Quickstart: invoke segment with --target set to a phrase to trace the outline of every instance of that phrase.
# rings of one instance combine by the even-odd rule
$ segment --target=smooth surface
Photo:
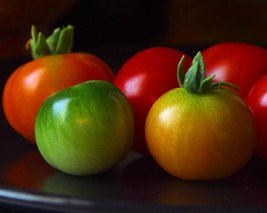
[[[246,212],[254,211],[261,212],[267,211],[267,164],[256,157],[251,160],[247,166],[234,176],[220,181],[186,181],[172,177],[159,168],[152,159],[132,153],[117,167],[107,172],[97,175],[85,177],[77,177],[64,174],[55,170],[44,162],[36,148],[21,137],[8,125],[1,110],[0,118],[0,206],[18,211],[29,211],[40,212],[44,211],[63,212],[148,212],[160,213],[175,212]],[[2,75],[0,83],[1,91],[6,78],[14,68],[27,59],[12,60],[0,62],[0,71]],[[121,61],[117,61],[114,66],[118,66]]]

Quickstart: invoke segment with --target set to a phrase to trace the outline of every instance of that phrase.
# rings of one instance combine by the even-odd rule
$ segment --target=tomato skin
[[[255,141],[255,129],[253,117],[249,108],[239,95],[233,92],[229,89],[219,87],[211,90],[204,94],[192,94],[181,88],[174,89],[161,96],[153,105],[148,114],[146,122],[145,130],[148,147],[152,156],[161,167],[170,174],[178,178],[194,180],[211,180],[224,178],[233,174],[242,168],[249,160],[254,153]]]
[[[251,44],[243,43],[230,43],[221,43],[210,47],[204,50],[202,53],[205,64],[206,75],[209,76],[212,74],[216,75],[213,81],[220,81],[229,82],[236,85],[241,89],[239,93],[242,97],[246,97],[249,91],[257,80],[267,73],[267,50],[263,48]]]
[[[105,62],[93,55],[85,53],[67,53],[69,54],[54,55],[42,57],[31,61],[21,66],[11,74],[5,85],[3,93],[3,107],[4,113],[8,121],[13,128],[31,142],[35,144],[34,129],[34,123],[37,112],[43,101],[50,95],[67,87],[89,80],[98,79],[112,82],[114,79],[114,75],[112,71]]]
[[[95,80],[79,84],[60,91],[48,97],[41,106],[36,118],[35,129],[37,146],[44,159],[52,166],[66,173],[74,175],[87,175],[96,174],[107,170],[114,166],[118,163],[127,155],[131,148],[134,134],[134,121],[131,106],[123,93],[110,82]]]
[[[257,138],[256,153],[263,159],[267,161],[267,131],[266,133],[267,127],[267,79],[267,75],[258,80],[248,94],[246,99],[247,103],[250,107],[253,112],[253,115],[255,119],[256,126]]]
[[[146,117],[149,110],[152,105],[161,95],[169,90],[179,86],[177,80],[177,66],[182,56],[185,55],[185,59],[184,68],[186,69],[190,66],[192,59],[184,53],[173,48],[161,47],[154,47],[145,49],[135,54],[124,63],[115,78],[114,83],[126,96],[131,104],[134,111],[135,121],[135,138],[133,148],[133,150],[145,155],[149,155],[145,140],[145,135],[144,130]]]

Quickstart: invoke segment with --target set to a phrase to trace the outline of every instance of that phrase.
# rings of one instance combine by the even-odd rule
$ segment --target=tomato
[[[252,109],[256,124],[257,139],[256,152],[261,158],[267,160],[267,131],[266,133],[267,127],[267,79],[267,75],[258,80],[248,94],[247,98],[247,102],[251,109]]]
[[[159,96],[171,89],[177,87],[176,72],[178,63],[184,53],[173,48],[161,47],[154,47],[145,49],[137,53],[131,57],[122,65],[115,78],[114,83],[127,97],[131,104],[134,111],[135,119],[135,137],[133,149],[138,152],[145,155],[149,154],[146,144],[144,131],[145,121],[149,109]],[[187,57],[184,65],[187,69],[191,62],[191,58]]]
[[[114,74],[110,67],[101,59],[89,53],[63,53],[61,54],[49,55],[37,58],[21,66],[11,74],[5,85],[3,92],[3,110],[9,124],[18,132],[33,143],[35,143],[34,130],[34,123],[37,112],[42,103],[49,95],[62,89],[89,80],[98,79],[112,82],[114,79]]]
[[[96,80],[90,81],[73,86],[56,93],[48,97],[41,106],[36,118],[35,129],[37,146],[41,154],[50,165],[66,173],[76,175],[89,175],[99,173],[107,170],[111,168],[121,161],[128,153],[131,148],[134,134],[134,121],[131,106],[123,93],[110,82]]]
[[[149,150],[152,156],[159,165],[170,174],[179,178],[194,180],[208,180],[224,178],[233,174],[242,168],[249,160],[254,153],[255,141],[255,129],[253,117],[250,109],[241,97],[231,90],[221,85],[230,85],[223,83],[211,83],[213,76],[204,78],[204,66],[200,53],[194,58],[192,66],[185,76],[183,76],[179,64],[179,81],[182,87],[173,89],[163,95],[154,103],[149,112],[146,120],[145,133]]]
[[[239,94],[245,98],[251,88],[258,79],[267,73],[267,50],[263,48],[251,44],[243,43],[221,43],[208,48],[203,51],[203,58],[205,63],[206,71],[206,75],[210,75],[215,74],[214,81],[224,81],[229,82],[234,84],[240,88]]]

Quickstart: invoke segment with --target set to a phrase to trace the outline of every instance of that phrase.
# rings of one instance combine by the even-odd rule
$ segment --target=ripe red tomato
[[[205,64],[206,73],[208,76],[212,74],[216,75],[213,81],[225,81],[234,84],[240,88],[239,94],[244,97],[245,97],[251,88],[258,79],[267,73],[267,50],[263,48],[249,44],[243,43],[221,43],[208,48],[203,51],[203,57]]]
[[[12,127],[23,136],[33,143],[35,143],[34,130],[34,124],[37,113],[43,101],[50,95],[62,89],[88,80],[97,79],[112,82],[114,78],[114,74],[107,64],[100,59],[93,55],[84,53],[70,53],[66,54],[61,54],[42,57],[31,61],[23,65],[16,70],[12,74],[6,82],[3,93],[3,108],[5,116]]]
[[[127,60],[123,65],[115,78],[114,83],[127,97],[133,108],[135,119],[135,138],[133,148],[136,151],[143,154],[148,155],[149,153],[146,145],[144,131],[145,121],[148,111],[157,98],[167,91],[178,86],[177,79],[177,68],[179,61],[184,54],[184,53],[173,48],[161,47],[153,47],[140,51]],[[191,62],[191,58],[187,56],[183,67],[188,68]]]
[[[247,103],[250,107],[252,109],[256,124],[257,141],[256,148],[256,153],[262,158],[267,161],[267,75],[266,75],[256,82],[248,94],[247,99]]]

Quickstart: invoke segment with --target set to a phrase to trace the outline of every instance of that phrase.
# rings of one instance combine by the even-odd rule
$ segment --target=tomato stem
[[[49,55],[61,54],[71,52],[73,45],[73,30],[74,32],[73,26],[69,25],[66,27],[60,28],[56,28],[51,35],[47,38],[44,36],[42,32],[38,33],[35,26],[33,25],[31,29],[31,35],[32,37],[30,41],[30,45],[33,59],[34,59]]]
[[[191,93],[204,93],[211,89],[212,88],[220,86],[228,86],[233,88],[237,90],[241,90],[235,85],[227,82],[214,82],[212,81],[215,76],[216,75],[210,75],[212,76],[205,77],[205,67],[203,59],[201,52],[198,52],[194,58],[190,67],[186,73],[185,75],[183,71],[184,55],[181,59],[178,65],[177,74],[178,81],[180,86],[186,90]]]

